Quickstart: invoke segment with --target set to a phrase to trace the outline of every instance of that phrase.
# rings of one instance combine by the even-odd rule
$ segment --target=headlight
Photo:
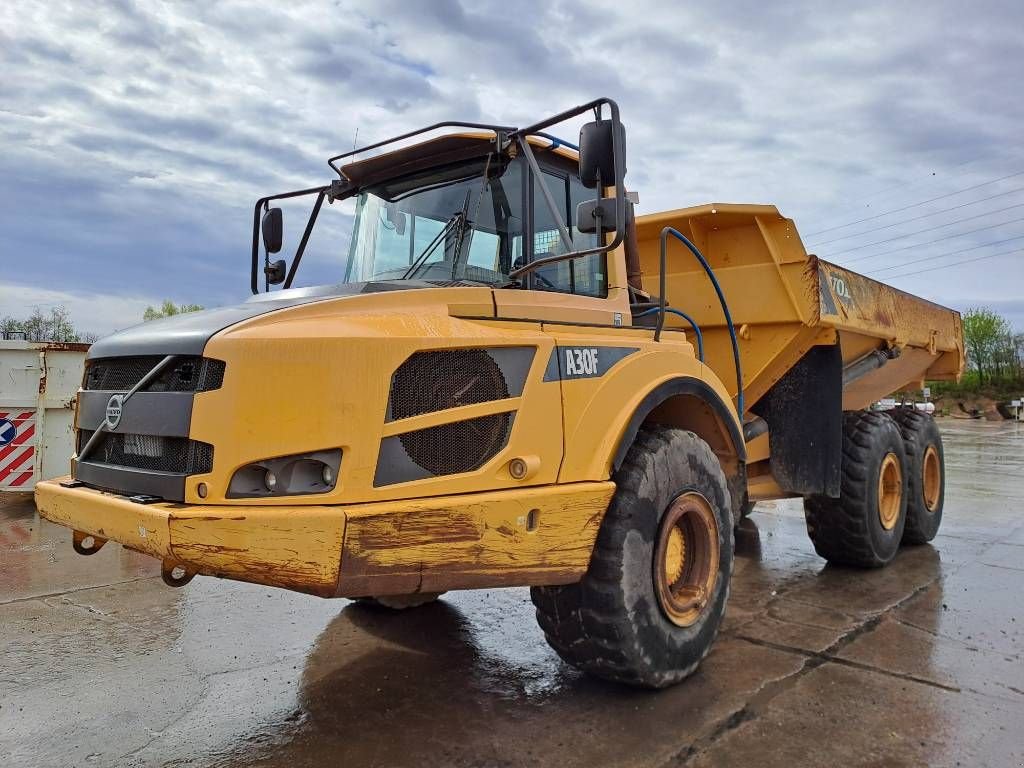
[[[341,461],[341,450],[334,449],[274,458],[254,462],[237,470],[230,481],[226,498],[252,498],[320,494],[333,490],[336,484]]]

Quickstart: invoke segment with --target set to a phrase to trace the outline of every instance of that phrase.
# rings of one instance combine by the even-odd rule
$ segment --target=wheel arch
[[[614,473],[621,466],[640,429],[647,424],[658,424],[692,431],[707,442],[721,463],[728,481],[734,520],[739,520],[739,511],[743,501],[746,482],[745,462],[746,452],[740,424],[733,410],[707,382],[691,377],[686,376],[669,379],[656,386],[641,399],[626,425],[612,458],[611,467]]]

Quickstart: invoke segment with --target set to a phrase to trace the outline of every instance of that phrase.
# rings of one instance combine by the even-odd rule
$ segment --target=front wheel
[[[725,611],[733,562],[733,534],[729,491],[721,465],[708,445],[692,432],[660,426],[644,427],[615,477],[617,489],[600,528],[587,573],[578,584],[531,589],[539,623],[550,645],[565,661],[590,674],[622,683],[659,688],[679,682],[693,672],[711,647]]]

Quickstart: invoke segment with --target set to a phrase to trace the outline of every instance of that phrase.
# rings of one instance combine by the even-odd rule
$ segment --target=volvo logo
[[[108,429],[112,431],[116,429],[121,419],[125,396],[120,394],[114,394],[108,401],[105,412],[105,423]]]

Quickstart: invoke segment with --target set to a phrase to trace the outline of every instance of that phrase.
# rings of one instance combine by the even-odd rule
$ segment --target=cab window
[[[541,179],[533,178],[530,203],[533,215],[534,231],[532,258],[537,259],[566,252],[556,223],[540,189],[540,182],[545,184],[556,204],[561,220],[568,228],[573,241],[573,251],[597,246],[596,234],[584,234],[575,228],[575,211],[579,203],[596,196],[595,191],[586,189],[575,176],[568,171],[542,169]],[[533,271],[533,288],[599,297],[607,296],[607,254],[592,254],[587,256],[541,267]]]

